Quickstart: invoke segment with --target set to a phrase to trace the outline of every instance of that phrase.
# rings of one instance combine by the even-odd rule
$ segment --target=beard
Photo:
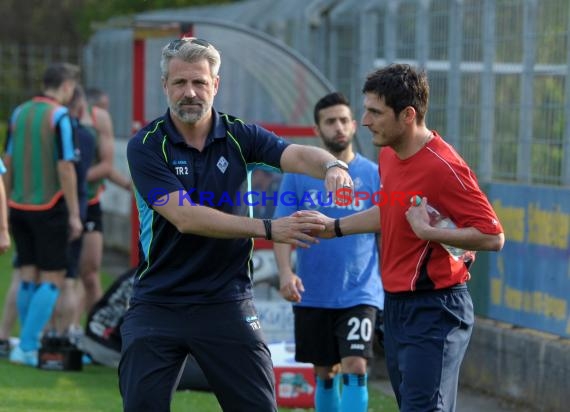
[[[193,124],[197,122],[201,119],[208,113],[212,106],[211,102],[208,102],[197,99],[183,99],[176,102],[172,102],[168,99],[168,105],[172,113],[183,122],[186,123]],[[184,105],[194,104],[199,106],[189,108]]]
[[[348,140],[341,142],[332,140],[324,140],[323,143],[330,153],[340,153],[344,151],[351,144],[352,140],[353,139],[348,139]]]

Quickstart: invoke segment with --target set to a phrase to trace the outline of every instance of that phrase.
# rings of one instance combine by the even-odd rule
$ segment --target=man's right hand
[[[1,230],[0,233],[0,254],[4,254],[10,247],[11,243],[11,239],[8,230]]]
[[[304,210],[295,212],[292,216],[302,219],[308,219],[312,218],[317,219],[322,222],[324,226],[318,230],[309,232],[310,235],[319,238],[328,239],[336,237],[334,230],[334,218],[329,217],[325,215],[320,212],[313,210]]]
[[[280,274],[280,292],[283,298],[291,302],[301,302],[301,293],[305,291],[302,281],[294,272],[289,272],[285,274]]]
[[[78,239],[81,235],[83,231],[83,225],[81,222],[80,218],[77,216],[70,216],[69,219],[68,223],[69,227],[69,238],[70,240],[74,240]]]
[[[324,220],[323,219],[324,215],[318,214],[297,215],[298,211],[292,215],[272,220],[272,241],[291,244],[298,247],[307,248],[311,245],[320,242],[317,238],[318,234],[325,230]]]

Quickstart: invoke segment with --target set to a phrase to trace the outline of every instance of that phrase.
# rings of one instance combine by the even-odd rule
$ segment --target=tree
[[[73,63],[81,63],[81,50],[93,33],[94,23],[104,23],[113,17],[126,16],[157,9],[191,7],[227,3],[232,0],[0,0],[0,14],[3,18],[0,27],[0,132],[4,128],[3,124],[15,106],[40,91],[41,83],[41,76],[47,64],[53,61],[69,61]]]
[[[0,28],[0,44],[15,43],[20,44],[77,46],[85,44],[92,32],[93,23],[106,21],[112,17],[121,16],[127,16],[150,10],[194,7],[195,6],[228,3],[233,0],[1,0],[0,5],[0,15],[4,17]]]

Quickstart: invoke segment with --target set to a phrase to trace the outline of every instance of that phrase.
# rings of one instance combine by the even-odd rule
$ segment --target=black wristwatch
[[[346,171],[350,170],[349,169],[348,165],[344,161],[336,159],[330,161],[325,164],[325,169],[327,172],[330,168],[334,167],[338,167]]]

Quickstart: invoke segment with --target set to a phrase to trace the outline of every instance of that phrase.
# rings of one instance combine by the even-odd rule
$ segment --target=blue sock
[[[341,401],[341,411],[346,412],[348,411],[353,412],[366,412],[368,408],[368,397],[367,378],[367,374],[362,375],[352,374],[343,374],[343,387]]]
[[[340,412],[340,376],[336,375],[333,379],[322,379],[317,376],[316,379],[315,402],[315,412]]]
[[[59,290],[53,283],[40,283],[37,288],[30,302],[26,320],[22,327],[20,338],[20,348],[25,351],[37,350],[39,337],[51,316],[59,294]]]
[[[27,317],[30,302],[37,286],[32,282],[25,281],[21,280],[19,286],[16,299],[16,304],[20,319],[20,324],[23,325]]]

